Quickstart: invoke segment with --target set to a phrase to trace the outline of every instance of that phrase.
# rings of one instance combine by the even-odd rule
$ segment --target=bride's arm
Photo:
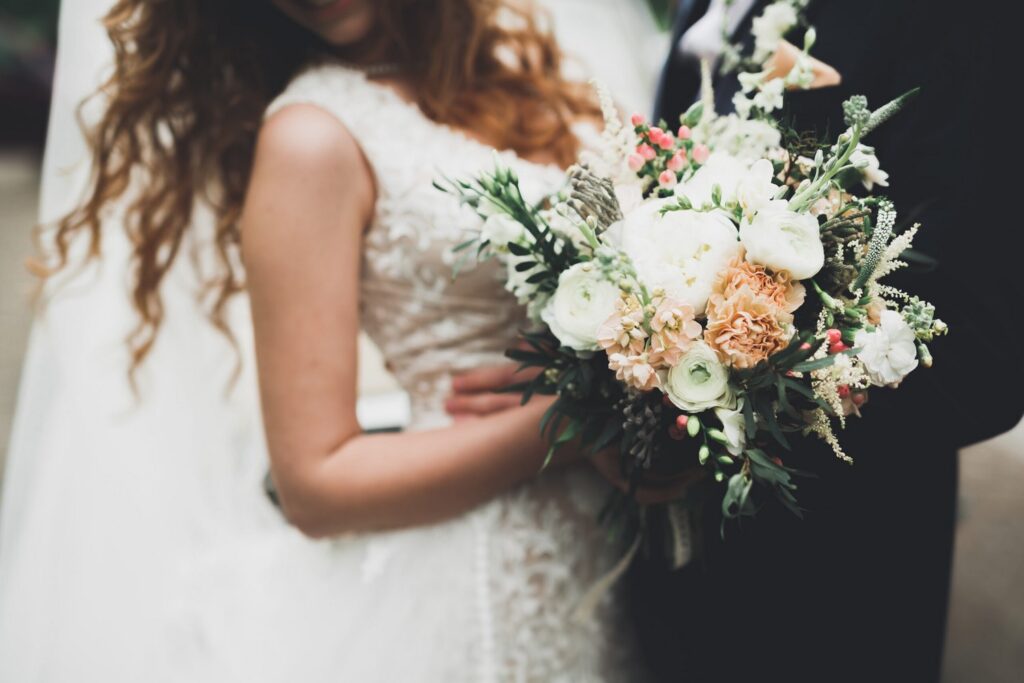
[[[548,401],[536,399],[526,406],[443,429],[405,434],[363,435],[355,417],[357,364],[358,290],[362,232],[371,219],[376,192],[369,166],[348,131],[329,115],[311,106],[300,105],[287,108],[269,118],[259,136],[253,172],[243,214],[243,252],[251,300],[262,403],[273,476],[286,517],[307,535],[324,536],[348,531],[399,527],[435,521],[458,514],[538,472],[546,449],[537,426]]]

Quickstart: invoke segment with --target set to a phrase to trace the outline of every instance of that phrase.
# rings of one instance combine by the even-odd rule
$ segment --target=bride
[[[0,680],[365,681],[636,680],[636,661],[615,599],[605,600],[589,619],[573,614],[587,591],[619,558],[595,520],[606,486],[569,447],[553,469],[537,474],[546,449],[537,433],[544,400],[453,424],[443,410],[453,373],[500,361],[523,319],[491,262],[451,279],[451,250],[477,218],[431,186],[437,176],[463,176],[489,166],[496,147],[535,200],[555,191],[594,107],[584,90],[560,77],[558,49],[527,12],[497,1],[399,2],[278,0],[268,3],[120,0],[105,20],[118,53],[95,143],[96,174],[86,202],[58,224],[56,267],[107,246],[110,222],[129,228],[132,270],[131,299],[138,318],[123,367],[137,387],[138,402],[106,413],[89,399],[113,385],[110,358],[85,368],[90,312],[78,313],[84,337],[67,343],[62,380],[77,373],[104,382],[50,399],[59,430],[37,434],[22,421],[16,439],[45,439],[50,451],[79,451],[80,459],[34,463],[31,477],[9,477],[17,505],[5,499],[0,612]],[[215,405],[222,382],[243,389],[251,379],[246,333],[235,335],[241,375],[222,365],[223,354],[198,358],[165,380],[156,414],[167,421],[156,434],[146,391],[156,389],[155,363],[210,346],[166,294],[167,288],[205,285],[214,323],[225,331],[247,329],[235,295],[243,284],[239,258],[245,265],[269,463],[281,511],[260,492],[264,444],[253,421],[220,426]],[[401,434],[363,435],[355,419],[356,329],[368,330],[412,401],[412,428]],[[137,481],[161,481],[160,490],[136,487]],[[96,279],[117,285],[100,263]]]

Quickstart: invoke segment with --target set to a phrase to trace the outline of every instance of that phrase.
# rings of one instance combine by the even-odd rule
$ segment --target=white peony
[[[873,383],[879,386],[896,385],[918,365],[915,333],[898,312],[891,310],[885,310],[880,313],[880,324],[871,332],[861,329],[855,336],[854,344],[861,349],[857,355],[864,365]]]
[[[735,197],[745,214],[751,214],[768,206],[773,200],[780,187],[772,182],[775,173],[772,162],[766,159],[758,159],[740,179],[736,187]]]
[[[726,447],[730,454],[737,456],[744,451],[746,443],[746,422],[742,410],[744,401],[740,398],[735,409],[721,408],[716,408],[714,412],[723,425],[723,430],[726,440]]]
[[[856,167],[861,175],[863,185],[870,192],[876,184],[882,187],[888,187],[888,173],[881,170],[879,161],[872,147],[859,144],[850,157],[849,162]]]
[[[618,286],[610,282],[595,264],[588,262],[575,264],[560,274],[557,289],[541,312],[541,317],[562,344],[578,351],[591,351],[600,348],[597,339],[598,329],[615,311],[621,292]]]
[[[718,360],[716,353],[705,342],[697,342],[682,357],[679,363],[668,371],[664,384],[664,389],[671,402],[681,409],[693,413],[699,412],[710,408],[734,407],[735,399],[728,383],[728,371]]]
[[[500,212],[493,212],[486,219],[481,229],[481,238],[490,242],[492,248],[501,253],[508,252],[508,243],[513,242],[520,243],[529,235],[524,226],[507,214]]]
[[[717,274],[740,252],[737,229],[730,219],[721,212],[672,211],[660,216],[660,209],[675,201],[670,199],[647,201],[626,216],[621,227],[621,247],[634,264],[640,280],[649,288],[662,287],[669,296],[693,307],[697,315],[703,314]]]
[[[713,189],[716,185],[721,189],[721,203],[726,204],[735,201],[736,189],[739,182],[747,173],[749,169],[748,164],[731,155],[719,152],[715,152],[710,155],[706,163],[702,166],[685,182],[677,186],[675,192],[676,196],[685,196],[693,206],[699,208],[705,205],[711,205]]]
[[[775,271],[787,271],[794,280],[802,280],[810,278],[820,271],[824,264],[824,249],[821,241],[818,220],[810,214],[793,212],[787,208],[784,202],[773,202],[768,206],[758,211],[752,220],[744,219],[740,227],[740,239],[747,253],[747,261],[762,265]]]

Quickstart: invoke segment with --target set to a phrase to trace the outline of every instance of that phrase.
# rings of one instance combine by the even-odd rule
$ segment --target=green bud
[[[714,477],[716,482],[721,482],[724,480],[725,476],[723,472],[719,470],[720,471],[716,471]]]
[[[702,465],[706,464],[710,456],[710,450],[707,445],[702,445],[699,450],[698,455],[699,463]]]
[[[721,464],[726,466],[730,466],[736,463],[729,455],[722,454],[717,457],[717,461]]]
[[[692,210],[692,204],[690,200],[686,196],[680,195],[677,198],[677,203],[682,209],[687,210]]]
[[[715,206],[720,206],[722,199],[722,190],[720,185],[716,183],[712,188],[712,201]]]
[[[687,427],[687,432],[690,437],[695,437],[699,433],[701,426],[700,420],[695,416],[691,415],[688,420]]]
[[[723,444],[727,443],[727,439],[725,435],[721,430],[710,428],[706,430],[707,436],[712,439],[718,442]]]
[[[812,26],[805,32],[804,41],[804,51],[807,52],[811,49],[816,41],[816,29]]]

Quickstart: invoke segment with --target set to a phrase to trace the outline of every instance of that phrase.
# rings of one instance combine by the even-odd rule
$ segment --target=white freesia
[[[696,171],[691,178],[676,187],[675,195],[684,196],[697,208],[712,204],[713,189],[716,185],[720,188],[722,204],[727,204],[735,201],[736,189],[739,182],[748,172],[749,164],[731,155],[715,151],[709,157],[705,164]]]
[[[566,215],[567,207],[559,210],[544,210],[540,212],[541,216],[547,223],[550,227],[553,233],[564,240],[573,243],[577,246],[583,246],[587,244],[587,239],[581,231],[577,221]]]
[[[744,219],[740,227],[740,239],[746,251],[747,261],[762,265],[775,271],[787,271],[794,280],[802,280],[810,278],[820,271],[824,264],[824,249],[821,241],[818,221],[814,216],[789,210],[784,202],[777,201],[758,211],[752,220]]]
[[[590,351],[600,349],[597,339],[598,329],[615,311],[621,292],[618,286],[610,282],[597,266],[589,261],[575,264],[560,274],[557,289],[541,312],[541,317],[562,344],[578,351]]]
[[[861,349],[858,354],[872,382],[879,386],[896,385],[918,365],[915,333],[898,312],[888,309],[880,313],[880,324],[871,332],[861,329],[855,336],[854,344]]]
[[[735,406],[735,398],[728,384],[728,371],[718,360],[716,353],[705,342],[697,342],[682,357],[679,363],[668,371],[664,384],[664,389],[671,402],[681,409],[690,412],[699,412],[710,408],[731,407]]]
[[[730,454],[738,456],[744,451],[746,443],[746,422],[742,411],[743,405],[743,400],[739,399],[735,409],[721,408],[715,408],[715,414],[722,423],[726,442],[726,447]]]
[[[481,238],[488,241],[494,250],[503,253],[508,251],[508,243],[513,242],[521,242],[529,235],[524,226],[505,213],[496,211],[487,217],[481,229]]]
[[[774,78],[762,84],[753,98],[753,105],[758,107],[765,112],[771,112],[782,107],[784,102],[783,96],[785,83],[782,78]]]
[[[707,125],[708,129],[703,140],[711,149],[728,154],[747,162],[776,155],[781,152],[781,134],[777,128],[763,120],[742,118],[734,113],[711,120]],[[745,101],[749,102],[741,93],[736,94]]]
[[[860,172],[863,185],[870,192],[876,184],[882,187],[888,187],[888,173],[881,170],[879,161],[872,147],[859,144],[848,160]]]
[[[648,201],[627,215],[620,229],[622,250],[630,257],[641,281],[649,288],[661,287],[671,297],[683,304],[691,305],[698,315],[703,314],[717,274],[740,252],[737,229],[730,219],[721,212],[673,211],[660,215],[660,209],[675,202],[670,199]]]
[[[752,20],[751,33],[755,40],[755,48],[753,58],[758,61],[762,61],[773,54],[777,50],[779,42],[792,26],[798,22],[797,12],[789,0],[780,0],[765,8],[764,13]]]
[[[759,210],[769,206],[780,188],[771,181],[775,174],[772,162],[766,159],[760,159],[753,164],[747,172],[740,178],[735,191],[736,200],[747,216]]]

